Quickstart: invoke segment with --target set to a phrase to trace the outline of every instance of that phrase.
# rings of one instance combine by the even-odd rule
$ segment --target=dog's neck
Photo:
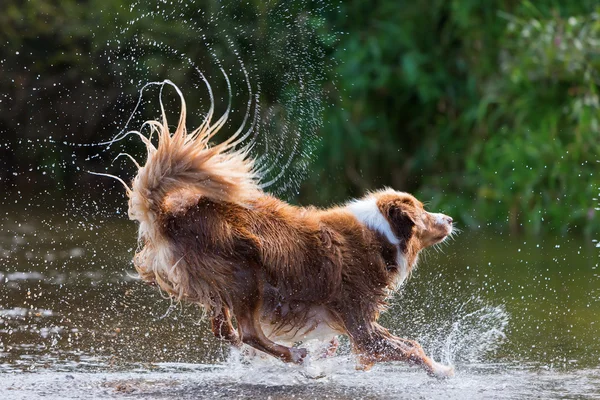
[[[383,215],[378,207],[376,198],[373,197],[364,199],[356,200],[349,203],[345,208],[352,213],[357,220],[368,228],[382,234],[392,244],[396,246],[400,244],[400,240],[395,236],[387,219]]]
[[[381,212],[377,204],[377,199],[373,197],[369,197],[364,199],[354,200],[346,205],[346,209],[363,225],[367,228],[378,233],[384,237],[389,243],[395,247],[396,251],[395,261],[398,269],[398,275],[396,279],[395,285],[400,286],[406,279],[409,275],[410,271],[410,267],[407,258],[401,248],[401,242],[394,234],[388,221]]]

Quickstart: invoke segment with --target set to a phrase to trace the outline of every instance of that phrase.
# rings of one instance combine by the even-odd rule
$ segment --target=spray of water
[[[434,358],[439,358],[444,364],[465,364],[485,361],[487,356],[496,351],[506,338],[505,330],[509,321],[509,317],[503,306],[494,306],[477,304],[472,306],[472,302],[467,302],[459,307],[453,314],[454,318],[444,321],[436,321],[438,329],[434,330],[439,336],[425,334],[421,340],[429,350]],[[479,304],[480,301],[473,301]]]
[[[236,13],[238,5],[224,4],[214,8],[192,1],[179,1],[170,2],[156,1],[156,7],[149,7],[146,2],[133,2],[128,11],[136,16],[119,29],[118,38],[109,40],[106,56],[118,73],[140,88],[136,99],[128,100],[136,105],[119,132],[111,141],[94,144],[108,146],[135,133],[129,131],[131,126],[142,126],[146,119],[151,118],[157,101],[144,98],[145,91],[153,87],[164,87],[164,79],[170,79],[181,88],[185,78],[186,85],[183,89],[191,109],[200,110],[190,115],[192,121],[199,115],[204,125],[218,109],[224,110],[221,118],[213,125],[229,128],[220,130],[238,139],[232,145],[243,147],[256,161],[262,180],[261,187],[275,194],[288,198],[296,194],[305,176],[317,142],[324,102],[323,82],[329,61],[318,42],[317,30],[323,20],[322,14],[332,6],[326,2],[293,1],[286,6],[282,4],[270,4],[255,9],[249,8],[244,12],[255,13],[254,18],[267,24],[264,32],[252,31],[243,24],[231,25],[231,15]],[[180,27],[187,42],[175,44],[161,35],[160,26],[175,23]],[[155,52],[172,60],[172,67],[168,71],[147,61]],[[168,99],[164,99],[168,112],[171,107]],[[241,88],[247,91],[247,97],[240,93]],[[216,141],[226,140],[216,137]]]
[[[478,288],[469,288],[472,294],[468,296],[449,285],[442,285],[443,274],[430,275],[423,272],[415,279],[411,280],[394,299],[388,314],[384,316],[385,322],[399,336],[417,340],[432,358],[445,364],[456,365],[459,369],[463,366],[485,362],[493,359],[496,353],[507,340],[506,332],[509,325],[510,317],[503,304],[492,304]]]

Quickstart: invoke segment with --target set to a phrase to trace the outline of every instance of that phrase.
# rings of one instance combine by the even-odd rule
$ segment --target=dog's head
[[[407,245],[411,242],[419,247],[419,250],[444,241],[453,231],[453,218],[440,213],[432,213],[425,210],[423,204],[413,196],[407,193],[393,191],[388,189],[384,191],[373,193],[378,210],[388,223],[391,230],[395,238],[402,243]]]
[[[441,242],[453,233],[453,221],[451,217],[438,213],[431,213],[425,210],[423,204],[410,194],[389,189],[371,193],[362,199],[348,203],[347,208],[361,223],[385,237],[388,242],[399,248],[401,253],[398,258],[397,264],[400,268],[401,281],[405,279],[410,272],[411,268],[416,264],[419,252],[423,249]]]

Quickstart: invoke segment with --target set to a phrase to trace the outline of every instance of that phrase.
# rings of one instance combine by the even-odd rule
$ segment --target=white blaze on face
[[[437,224],[442,224],[442,225],[447,223],[445,215],[440,213],[428,213],[430,216],[434,218]]]
[[[451,222],[449,222],[449,217],[444,214],[440,213],[428,213],[434,220],[437,225],[440,225],[445,227],[449,230],[448,234],[452,233],[453,226]]]

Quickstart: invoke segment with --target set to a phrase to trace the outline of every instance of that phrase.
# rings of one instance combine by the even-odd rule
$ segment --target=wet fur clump
[[[188,133],[185,125],[186,113],[182,96],[182,111],[177,125],[171,133],[164,113],[161,121],[147,122],[157,139],[140,135],[147,148],[147,158],[128,190],[130,219],[138,221],[140,247],[134,258],[134,266],[143,280],[157,285],[175,299],[196,303],[208,311],[214,333],[237,347],[244,343],[287,362],[302,363],[308,352],[292,344],[312,339],[328,340],[335,347],[336,335],[347,335],[362,367],[369,368],[374,362],[400,360],[423,366],[430,374],[448,376],[452,370],[428,358],[417,343],[395,337],[377,323],[378,316],[386,308],[386,299],[410,274],[416,264],[420,250],[442,241],[452,233],[452,218],[425,211],[422,203],[409,194],[386,189],[370,193],[363,198],[327,209],[293,206],[264,192],[259,185],[260,178],[248,153],[248,147],[239,148],[242,138],[236,133],[223,142],[214,145],[209,142],[224,124],[223,118],[212,124],[209,118],[198,128]]]

